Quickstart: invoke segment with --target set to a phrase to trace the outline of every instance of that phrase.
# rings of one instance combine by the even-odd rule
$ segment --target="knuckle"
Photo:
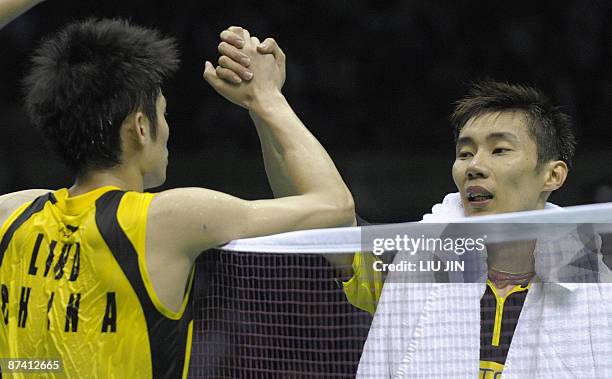
[[[231,46],[230,46],[224,51],[224,55],[226,55],[230,57],[235,60],[239,60],[237,58],[241,56],[240,50],[238,48]]]
[[[227,70],[223,69],[217,74],[220,78],[224,79],[228,79],[231,78],[231,75],[227,73],[229,72]]]
[[[249,55],[249,53],[251,54],[256,53],[256,48],[257,44],[250,43],[246,43],[242,50],[245,54]]]

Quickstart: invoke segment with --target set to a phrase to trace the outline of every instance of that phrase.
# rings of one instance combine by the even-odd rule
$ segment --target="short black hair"
[[[32,57],[32,67],[23,82],[27,113],[34,125],[41,129],[48,143],[66,164],[78,174],[93,168],[110,168],[120,163],[121,155],[120,127],[127,116],[138,110],[143,111],[153,125],[152,136],[156,137],[156,102],[161,93],[163,81],[178,69],[179,59],[175,40],[161,36],[157,30],[131,25],[128,21],[117,19],[90,19],[69,24],[51,37],[43,41]]]
[[[518,111],[523,112],[527,119],[528,131],[535,141],[537,148],[537,168],[552,160],[562,160],[571,168],[576,142],[571,125],[571,118],[562,111],[560,107],[554,106],[548,98],[534,87],[512,84],[490,80],[485,80],[471,84],[465,97],[455,103],[455,109],[451,116],[451,123],[454,129],[455,141],[456,142],[462,129],[469,120],[485,113],[500,111]]]

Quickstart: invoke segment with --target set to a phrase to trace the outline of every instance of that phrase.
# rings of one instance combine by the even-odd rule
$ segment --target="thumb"
[[[284,53],[274,38],[266,38],[262,43],[257,46],[257,52],[264,54],[272,54],[276,61],[279,66],[284,66],[285,64],[286,58]]]
[[[205,68],[203,74],[203,78],[207,81],[209,85],[216,89],[220,87],[223,83],[223,80],[219,78],[214,67],[211,62],[207,61],[205,63]]]

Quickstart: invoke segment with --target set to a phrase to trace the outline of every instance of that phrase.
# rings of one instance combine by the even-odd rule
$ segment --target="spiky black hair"
[[[519,111],[524,113],[528,120],[528,131],[536,143],[538,156],[537,167],[542,167],[543,164],[552,160],[561,160],[571,167],[576,144],[576,140],[572,130],[570,117],[562,111],[560,107],[552,105],[550,99],[533,87],[499,82],[489,79],[471,84],[466,96],[457,102],[451,118],[456,141],[462,129],[471,118],[488,112],[505,111]]]
[[[160,94],[163,81],[177,70],[179,65],[178,52],[174,39],[162,37],[157,30],[131,25],[128,21],[116,19],[89,20],[71,23],[43,42],[33,55],[31,70],[24,80],[26,110],[32,122],[41,129],[47,141],[64,162],[78,174],[90,169],[112,167],[120,163],[121,155],[120,127],[127,116],[140,109],[149,119],[153,127],[152,134],[155,139],[156,101]]]

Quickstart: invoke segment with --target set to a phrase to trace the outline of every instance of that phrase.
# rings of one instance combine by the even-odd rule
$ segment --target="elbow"
[[[355,224],[356,217],[354,200],[348,188],[343,195],[334,203],[335,210],[334,210],[337,215],[337,221],[335,226],[354,226]]]
[[[333,194],[329,193],[310,198],[310,200],[305,208],[308,215],[308,224],[315,228],[327,228],[352,226],[356,225],[355,203],[351,194],[348,189],[344,191]]]

